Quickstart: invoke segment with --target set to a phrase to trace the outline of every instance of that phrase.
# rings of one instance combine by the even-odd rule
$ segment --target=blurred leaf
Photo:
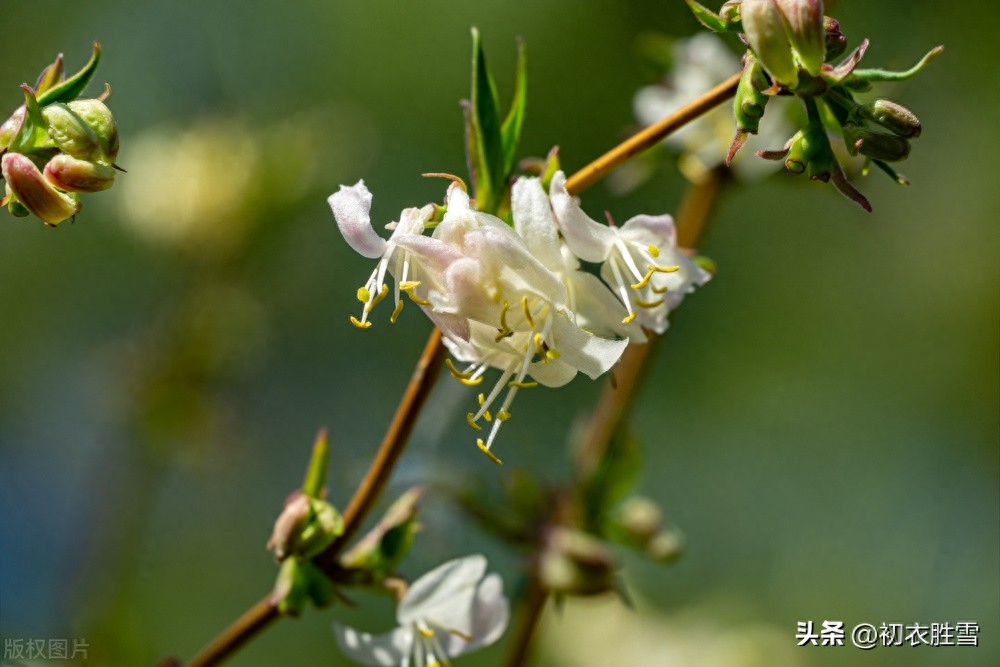
[[[422,489],[417,486],[407,491],[391,505],[377,525],[340,558],[340,566],[347,571],[347,580],[357,585],[378,585],[395,572],[399,563],[411,549],[418,526],[416,519],[418,502],[422,494]]]
[[[582,526],[587,530],[599,535],[604,516],[624,498],[634,485],[642,465],[641,448],[639,443],[628,423],[623,421],[616,430],[600,463],[591,475],[580,482],[581,494]]]

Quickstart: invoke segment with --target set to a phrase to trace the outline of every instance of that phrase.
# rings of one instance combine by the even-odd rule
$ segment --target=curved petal
[[[335,622],[333,628],[336,639],[343,653],[352,660],[363,664],[384,667],[399,666],[408,655],[413,641],[413,630],[409,627],[401,627],[380,635],[361,632]]]
[[[370,211],[372,196],[362,180],[353,186],[341,186],[339,191],[329,197],[328,201],[338,226],[346,242],[357,252],[363,256],[372,259],[380,257],[384,254],[387,244],[373,229],[370,219]]]
[[[563,386],[572,380],[577,375],[577,370],[570,365],[559,360],[546,362],[534,362],[529,366],[528,375],[540,384],[547,387],[554,388]]]
[[[629,342],[627,339],[613,340],[604,338],[585,332],[561,313],[553,319],[552,333],[556,348],[560,355],[560,360],[588,375],[591,379],[595,379],[612,367],[618,360]]]
[[[459,630],[473,639],[470,639],[451,633],[442,638],[442,644],[448,656],[454,657],[494,643],[501,637],[509,622],[509,603],[503,592],[503,583],[499,575],[494,573],[489,575],[482,580],[477,588],[470,612],[470,623],[466,627],[449,629]]]
[[[567,244],[576,256],[585,261],[592,262],[602,262],[609,256],[615,237],[614,230],[591,219],[582,209],[574,197],[570,196],[565,187],[565,175],[560,171],[553,176],[550,188],[550,200],[559,227]]]
[[[486,557],[478,554],[449,561],[425,574],[413,582],[400,602],[397,611],[397,619],[403,627],[421,620],[447,628],[461,628],[469,626],[466,619],[476,595],[478,582],[483,578],[487,565]]]
[[[631,218],[620,228],[619,235],[624,240],[635,240],[640,243],[645,242],[655,241],[656,245],[665,245],[673,248],[676,244],[676,231],[673,217],[668,214],[654,216],[642,214]]]
[[[511,204],[515,230],[524,240],[530,252],[552,271],[563,269],[563,261],[561,255],[557,228],[553,216],[550,202],[538,178],[521,178],[515,182],[512,189]]]
[[[636,343],[645,343],[647,339],[639,325],[634,322],[628,324],[622,323],[628,312],[625,307],[600,278],[583,271],[574,271],[567,282],[571,295],[572,307],[576,315],[576,322],[579,327],[596,335],[606,337],[626,337]]]

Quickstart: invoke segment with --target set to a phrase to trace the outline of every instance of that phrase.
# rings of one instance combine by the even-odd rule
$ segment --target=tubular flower
[[[399,627],[387,633],[376,636],[334,623],[334,631],[339,645],[347,656],[362,664],[389,667],[396,665],[407,667],[438,667],[450,665],[448,659],[494,643],[503,634],[509,619],[509,603],[503,593],[502,579],[496,574],[486,575],[487,561],[481,554],[450,561],[432,570],[415,581],[401,599],[397,609]]]
[[[631,218],[620,228],[600,224],[590,218],[565,188],[565,175],[559,172],[552,178],[550,195],[557,222],[569,249],[582,260],[601,264],[601,275],[628,310],[623,323],[636,322],[644,328],[662,334],[668,326],[667,318],[670,311],[678,306],[686,294],[709,280],[710,274],[698,266],[677,248],[673,219],[670,215],[656,216],[641,215]]]

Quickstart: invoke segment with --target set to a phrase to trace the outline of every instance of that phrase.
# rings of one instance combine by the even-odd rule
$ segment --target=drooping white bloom
[[[487,561],[481,554],[450,561],[432,570],[413,582],[399,603],[397,610],[398,627],[386,634],[374,635],[335,623],[333,627],[339,646],[348,657],[363,664],[387,667],[398,665],[405,667],[437,667],[450,665],[448,659],[494,643],[503,633],[509,621],[509,603],[503,592],[502,581],[497,573],[486,575]]]
[[[696,99],[710,89],[741,69],[739,60],[716,35],[703,31],[688,39],[678,40],[673,47],[673,67],[662,85],[647,86],[637,92],[633,102],[636,118],[644,125],[651,125]],[[680,153],[680,169],[688,179],[697,182],[710,170],[724,164],[735,131],[732,109],[724,105],[705,114],[667,137],[663,143]],[[787,105],[785,99],[773,98],[768,103],[768,111],[762,119],[758,136],[749,140],[751,145],[764,147],[782,144],[792,131],[786,117]],[[731,167],[738,178],[749,181],[764,177],[778,170],[782,164],[756,158],[751,150],[745,150],[735,156]]]
[[[550,190],[551,201],[558,226],[569,249],[582,260],[601,264],[601,275],[628,310],[623,323],[635,322],[645,328],[661,334],[667,329],[669,312],[678,306],[686,294],[709,280],[710,275],[677,248],[673,219],[670,215],[654,216],[642,215],[631,218],[620,228],[601,224],[591,219],[582,209],[577,200],[566,191],[564,173],[558,171],[552,179]],[[632,338],[638,342],[646,340],[640,333]]]

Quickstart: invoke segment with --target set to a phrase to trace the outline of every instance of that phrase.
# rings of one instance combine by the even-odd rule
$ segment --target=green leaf
[[[63,75],[63,55],[59,54],[53,63],[48,66],[43,70],[35,84],[34,90],[36,95],[40,95],[59,83]]]
[[[584,529],[599,532],[605,515],[621,501],[632,488],[637,478],[642,465],[641,448],[638,441],[627,422],[622,422],[616,430],[602,460],[591,476],[581,482]]]
[[[515,90],[511,106],[501,128],[504,158],[504,166],[503,181],[507,179],[514,170],[517,149],[519,142],[525,113],[527,90],[527,71],[526,50],[523,40],[517,40],[518,57],[516,69]]]
[[[40,106],[31,88],[25,84],[21,86],[25,99],[25,114],[20,127],[11,139],[9,146],[10,152],[27,154],[42,149],[53,148],[54,145],[47,131],[47,124],[41,112]]]
[[[470,150],[476,202],[480,210],[493,213],[498,209],[502,201],[504,181],[504,148],[501,130],[499,103],[495,84],[488,69],[478,29],[472,28],[473,46],[471,120],[474,150]]]
[[[321,499],[326,481],[330,452],[328,433],[325,428],[319,431],[314,442],[311,458],[302,489],[305,495],[314,499]]]
[[[739,22],[733,23],[724,19],[719,15],[694,0],[685,0],[695,17],[702,25],[715,32],[726,32],[739,29]]]
[[[99,42],[95,42],[92,56],[86,65],[78,72],[71,77],[46,90],[38,96],[38,102],[41,107],[56,102],[68,102],[77,98],[84,90],[90,81],[100,61],[101,51]]]

